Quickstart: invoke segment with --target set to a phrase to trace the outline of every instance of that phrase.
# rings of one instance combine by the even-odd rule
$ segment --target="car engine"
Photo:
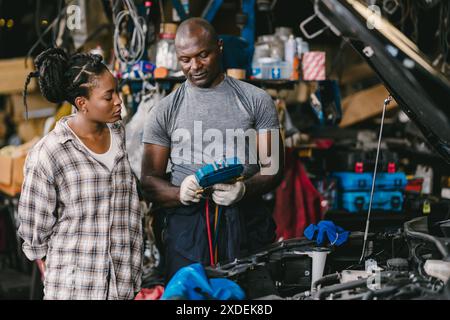
[[[278,242],[263,250],[247,257],[206,269],[208,276],[232,279],[244,289],[249,299],[268,300],[391,300],[420,299],[433,300],[450,299],[450,260],[448,249],[450,245],[449,228],[450,224],[449,220],[432,223],[430,217],[419,217],[406,222],[401,229],[369,234],[367,241],[367,250],[361,263],[360,254],[363,243],[364,234],[360,232],[352,232],[347,243],[339,247],[326,246],[318,247],[315,242],[304,239],[292,239]],[[436,227],[440,233],[431,235],[428,230]]]

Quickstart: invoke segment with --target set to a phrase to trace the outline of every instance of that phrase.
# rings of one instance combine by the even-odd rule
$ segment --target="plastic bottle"
[[[283,59],[291,65],[293,64],[294,58],[297,54],[297,45],[296,41],[293,36],[294,35],[290,35],[288,39],[285,43],[284,58],[286,59]]]
[[[304,41],[302,41],[302,54],[306,53],[304,52],[308,52],[310,51],[309,44],[308,42]]]
[[[302,45],[303,39],[301,37],[297,37],[295,38],[297,49],[297,54],[300,59],[302,52]]]

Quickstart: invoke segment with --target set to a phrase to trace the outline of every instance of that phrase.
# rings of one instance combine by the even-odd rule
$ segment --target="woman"
[[[30,260],[45,259],[44,299],[132,299],[140,290],[142,263],[142,239],[141,216],[136,181],[133,176],[125,150],[124,131],[121,121],[121,100],[118,94],[116,82],[99,55],[79,54],[68,57],[62,49],[52,48],[40,54],[35,61],[37,71],[30,74],[25,84],[24,97],[25,102],[28,83],[32,77],[38,77],[41,92],[46,99],[55,103],[67,101],[77,108],[76,114],[61,119],[53,130],[36,144],[27,157],[18,213],[20,223],[19,234],[24,241],[22,250]]]

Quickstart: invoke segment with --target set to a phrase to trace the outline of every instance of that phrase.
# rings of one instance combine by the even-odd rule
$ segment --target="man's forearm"
[[[258,173],[244,181],[246,187],[246,191],[244,197],[244,199],[248,198],[252,198],[256,196],[260,196],[271,191],[277,187],[280,183],[282,179],[283,175],[281,173],[274,175],[261,175],[261,173]]]
[[[142,185],[144,196],[148,201],[155,203],[157,207],[174,207],[182,205],[179,199],[179,194],[180,190],[179,187],[173,185],[165,179],[159,177],[153,176],[146,176],[142,181]]]
[[[255,175],[244,181],[246,189],[244,199],[260,196],[269,192],[276,188],[282,181],[284,174],[284,145],[280,134],[278,131],[278,143],[274,143],[272,133],[259,135],[258,138],[258,145],[259,147],[258,152],[260,164],[260,171]]]

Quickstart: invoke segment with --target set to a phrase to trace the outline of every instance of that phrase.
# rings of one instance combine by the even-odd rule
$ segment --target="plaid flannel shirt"
[[[142,220],[136,180],[132,174],[125,148],[123,124],[119,121],[111,125],[111,131],[120,141],[120,152],[116,155],[114,169],[110,172],[106,166],[95,160],[71,132],[66,123],[70,116],[60,120],[53,131],[43,138],[30,152],[27,158],[24,170],[24,180],[20,197],[18,215],[20,224],[18,232],[23,241],[23,251],[30,260],[45,258],[46,269],[44,277],[44,299],[133,299],[135,293],[140,292],[143,253]]]

